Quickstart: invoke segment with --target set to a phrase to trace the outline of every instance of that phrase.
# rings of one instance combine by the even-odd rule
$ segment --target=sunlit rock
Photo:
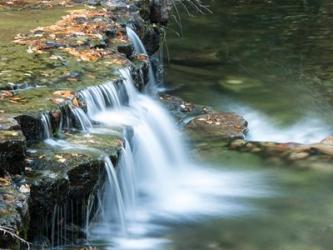
[[[190,133],[192,135],[196,137],[206,137],[214,139],[227,139],[244,138],[247,131],[247,122],[240,116],[234,113],[230,113],[218,112],[219,113],[214,113],[203,115],[198,116],[193,119],[187,124],[186,128]]]

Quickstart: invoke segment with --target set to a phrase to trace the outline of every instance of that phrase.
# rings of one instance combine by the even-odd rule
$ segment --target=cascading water
[[[162,222],[167,223],[200,219],[204,216],[233,215],[247,212],[251,209],[240,205],[234,199],[238,197],[257,197],[267,195],[267,187],[263,188],[255,186],[258,176],[252,176],[230,172],[222,172],[209,168],[193,165],[187,157],[185,147],[173,120],[157,101],[150,97],[140,93],[135,89],[129,69],[120,69],[125,91],[119,91],[113,82],[88,88],[80,92],[80,98],[85,102],[87,109],[86,114],[81,108],[71,107],[70,111],[82,130],[91,133],[114,133],[114,128],[130,129],[134,133],[124,133],[124,147],[116,168],[103,152],[99,153],[104,159],[108,180],[98,196],[99,202],[98,215],[87,224],[87,232],[90,240],[108,239],[120,249],[155,249],[156,245],[167,241],[156,234],[166,229]],[[129,36],[133,39],[137,51],[145,52],[141,42],[132,30],[128,28]],[[49,144],[64,149],[78,146],[69,144],[61,140],[48,140]],[[91,218],[88,207],[87,218]],[[89,149],[82,147],[86,150],[95,150]]]
[[[229,105],[230,111],[236,111],[236,113],[241,115],[248,121],[249,125],[249,133],[247,136],[247,140],[260,141],[271,141],[285,143],[289,142],[304,143],[316,143],[327,137],[330,133],[330,127],[321,120],[313,116],[307,116],[300,120],[292,126],[284,127],[277,124],[271,119],[264,114],[257,111],[248,107],[237,105]]]
[[[79,125],[80,129],[84,132],[86,132],[93,127],[91,122],[87,116],[81,108],[75,107],[73,106],[69,106],[70,110],[74,117],[76,121]]]
[[[204,215],[209,216],[228,213],[244,212],[242,207],[227,200],[221,203],[221,199],[231,196],[236,197],[259,196],[266,193],[254,190],[246,180],[242,180],[243,177],[232,173],[220,173],[211,169],[205,170],[190,163],[186,155],[184,146],[172,119],[162,107],[151,98],[140,93],[135,89],[128,69],[120,69],[129,104],[121,105],[125,97],[120,95],[111,97],[108,93],[114,93],[112,84],[108,83],[94,90],[90,89],[81,92],[81,96],[86,100],[89,118],[105,128],[122,127],[132,127],[134,136],[127,143],[117,167],[118,180],[109,179],[110,185],[116,181],[120,187],[120,193],[105,192],[103,198],[104,202],[101,215],[98,220],[91,224],[90,229],[91,239],[106,238],[110,235],[114,236],[112,240],[113,244],[125,245],[125,250],[130,246],[126,245],[135,239],[136,249],[141,249],[137,244],[142,244],[142,235],[149,234],[150,230],[156,230],[153,220],[159,220],[174,221],[197,218]],[[112,219],[107,223],[105,218],[115,218],[115,211],[119,211],[119,203],[112,201],[114,197],[120,196],[123,201],[123,215],[117,215],[123,217],[124,221]],[[102,92],[99,96],[106,99],[111,98],[111,106],[106,101],[94,99],[94,92]],[[146,243],[151,240],[144,237]],[[233,185],[237,182],[237,188]],[[122,228],[126,224],[126,229]]]
[[[44,138],[46,139],[50,138],[52,134],[52,130],[49,114],[46,114],[44,112],[41,116],[41,120],[43,127]]]
[[[148,54],[142,42],[136,33],[130,27],[126,27],[127,34],[129,38],[132,42],[134,47],[135,52],[138,54],[143,54],[147,56],[148,56]],[[156,78],[150,62],[149,67],[149,73],[148,71],[149,76],[149,80],[148,84],[147,89],[149,92],[154,94],[157,93]]]

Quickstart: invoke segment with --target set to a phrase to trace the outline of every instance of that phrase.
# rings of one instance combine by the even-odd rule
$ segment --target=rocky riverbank
[[[74,1],[49,2],[41,1],[16,1],[0,4],[1,20],[0,31],[10,30],[10,40],[6,37],[0,36],[1,59],[0,64],[1,75],[0,86],[0,247],[12,249],[28,248],[30,241],[32,249],[37,249],[62,244],[83,244],[85,238],[84,227],[89,215],[94,216],[97,191],[102,189],[105,173],[104,162],[100,152],[107,155],[116,167],[121,149],[126,146],[121,136],[79,135],[80,125],[72,111],[78,108],[85,110],[85,105],[78,93],[89,86],[99,85],[111,79],[121,92],[122,79],[117,72],[119,68],[129,67],[137,88],[141,91],[148,81],[148,70],[149,58],[143,55],[135,55],[133,46],[126,33],[126,25],[131,25],[146,44],[150,57],[158,53],[162,29],[160,25],[165,25],[167,21],[168,6],[140,1]],[[71,149],[62,147],[52,147],[42,141],[49,137],[63,138],[72,145]],[[18,26],[22,23],[16,17],[26,13],[26,30]],[[37,27],[35,17],[41,26]]]
[[[169,18],[171,4],[164,1],[132,0],[112,1],[31,1],[0,2],[0,30],[3,35],[10,29],[9,36],[0,35],[0,242],[0,248],[19,249],[31,248],[38,249],[58,245],[69,244],[86,245],[84,228],[87,222],[96,212],[98,194],[103,188],[106,173],[104,157],[111,159],[113,165],[117,166],[122,149],[127,146],[121,132],[112,135],[84,134],[82,124],[74,112],[87,112],[86,104],[79,91],[111,81],[118,92],[123,92],[123,81],[118,72],[123,67],[129,68],[137,89],[142,91],[148,83],[149,63],[153,62],[153,68],[158,69],[158,56],[164,28]],[[193,104],[171,95],[160,94],[159,99],[170,111],[178,123],[195,143],[202,140],[223,142],[221,148],[256,154],[274,163],[295,166],[304,169],[331,169],[333,140],[326,140],[317,144],[304,145],[292,143],[258,142],[246,141],[248,129],[246,120],[234,113],[216,111],[209,107]],[[137,55],[126,31],[126,26],[131,26],[141,38],[149,55]],[[55,138],[66,141],[66,144],[52,145],[44,139]],[[17,21],[18,16],[25,14],[27,19]]]

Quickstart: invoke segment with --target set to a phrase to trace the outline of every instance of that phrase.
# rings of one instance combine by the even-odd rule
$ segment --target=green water
[[[167,45],[169,53],[169,60],[166,71],[168,86],[184,85],[179,94],[190,100],[227,109],[231,102],[235,102],[260,111],[284,125],[289,125],[308,115],[318,116],[328,122],[332,122],[333,60],[333,51],[332,47],[333,33],[332,29],[333,19],[331,12],[333,5],[330,1],[311,0],[267,1],[207,1],[213,11],[213,15],[198,16],[191,18],[182,18],[182,27],[174,24],[169,29],[167,39]],[[174,30],[183,34],[181,38],[176,37]]]
[[[265,162],[252,155],[226,151],[217,143],[208,143],[210,147],[204,146],[199,146],[201,159],[206,162],[211,162],[219,166],[222,171],[232,170],[251,178],[248,174],[254,173],[261,174],[261,180],[266,184],[261,191],[273,191],[271,195],[265,197],[235,198],[236,202],[248,211],[244,214],[233,213],[217,218],[209,219],[173,228],[168,238],[173,240],[167,250],[185,250],[189,249],[202,250],[210,249],[221,250],[264,250],[268,249],[277,250],[307,250],[332,249],[333,241],[333,200],[331,196],[333,176],[326,173],[295,170],[286,166],[276,166]],[[252,188],[256,186],[254,181]]]
[[[323,0],[300,1],[236,1],[227,0],[223,1],[208,1],[214,13],[210,15],[190,17],[182,17],[182,28],[174,24],[168,31],[167,41],[169,56],[166,60],[166,84],[177,89],[175,93],[190,101],[210,105],[221,110],[232,110],[236,107],[245,107],[267,117],[282,128],[287,128],[307,117],[319,119],[322,124],[332,129],[333,53],[332,45],[333,29],[332,2]],[[201,160],[219,165],[222,169],[246,172],[264,173],[264,179],[269,188],[277,192],[265,198],[240,199],[238,204],[251,204],[248,214],[222,217],[175,227],[167,237],[173,241],[167,249],[174,250],[204,250],[208,249],[231,250],[308,250],[333,249],[333,199],[331,195],[333,188],[333,174],[311,171],[298,171],[289,166],[278,166],[266,163],[252,155],[226,151],[219,143],[203,142],[194,146]],[[182,31],[182,38],[178,37],[172,30]],[[274,131],[274,133],[285,133],[284,129]],[[310,123],[306,129],[312,129]],[[302,132],[295,129],[294,133]]]

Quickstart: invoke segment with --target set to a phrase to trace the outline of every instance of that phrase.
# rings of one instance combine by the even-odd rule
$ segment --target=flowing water
[[[198,220],[205,220],[206,217],[213,218],[224,216],[235,216],[239,214],[247,214],[249,210],[256,209],[249,203],[239,204],[235,201],[242,198],[249,199],[266,197],[274,193],[261,180],[263,173],[240,173],[232,171],[220,171],[210,167],[199,166],[192,163],[187,156],[186,149],[176,128],[175,123],[163,108],[152,98],[140,93],[135,89],[128,69],[119,70],[124,79],[124,85],[126,89],[126,97],[119,94],[111,100],[112,107],[106,105],[105,99],[94,100],[95,92],[101,92],[100,96],[107,96],[113,84],[108,84],[83,91],[82,96],[87,102],[89,118],[98,123],[104,128],[129,127],[133,128],[133,137],[128,139],[121,159],[117,169],[117,174],[109,174],[109,184],[103,195],[103,205],[102,212],[97,220],[91,222],[89,233],[92,240],[100,243],[99,247],[111,245],[116,249],[155,249],[170,245],[170,241],[166,235],[173,226],[179,224],[184,224]],[[125,101],[128,97],[128,105],[122,105]],[[104,240],[110,237],[109,241]]]
[[[271,128],[265,133],[267,127],[263,126],[259,139],[277,139],[271,134],[278,129],[283,130],[289,134],[289,138],[284,138],[283,141],[295,139],[300,142],[307,142],[310,137],[314,140],[320,140],[332,131],[332,49],[330,43],[333,33],[330,27],[333,20],[331,14],[332,4],[328,1],[302,1],[298,0],[284,1],[206,1],[212,5],[213,14],[191,18],[184,18],[182,25],[183,36],[179,39],[172,30],[181,30],[177,25],[170,28],[167,40],[170,60],[167,71],[168,85],[173,87],[184,86],[179,93],[187,99],[218,107],[227,110],[232,110],[240,112],[251,122],[270,124]],[[308,128],[315,126],[316,130],[312,136]],[[296,129],[299,135],[294,137]],[[312,124],[307,124],[310,119]]]
[[[82,150],[96,151],[104,160],[107,174],[107,181],[98,195],[100,204],[97,216],[87,224],[86,230],[91,243],[99,249],[148,250],[230,249],[245,250],[288,249],[305,250],[330,249],[333,244],[333,201],[330,197],[332,176],[326,173],[304,172],[276,167],[265,162],[253,155],[223,150],[223,143],[203,141],[195,145],[185,145],[181,134],[175,126],[175,122],[154,97],[140,93],[135,89],[128,69],[122,69],[118,72],[123,79],[123,90],[111,82],[83,90],[79,95],[87,103],[87,113],[77,107],[70,107],[69,111],[75,118],[75,128],[85,133],[107,134],[122,133],[125,142],[118,165],[114,166],[104,152],[83,147]],[[170,59],[167,70],[167,86],[179,88],[176,93],[194,102],[212,105],[217,109],[232,110],[244,115],[250,124],[249,139],[262,140],[309,142],[317,141],[330,134],[331,126],[329,39],[331,35],[329,27],[331,4],[326,2],[298,1],[279,2],[271,1],[226,1],[211,2],[215,14],[182,19],[184,37],[180,39],[169,33],[168,40]],[[52,146],[68,150],[79,147],[65,141],[52,139],[48,116],[43,114],[46,142]],[[141,41],[129,27],[127,31],[138,54],[146,53]],[[150,68],[149,93],[155,92],[156,87],[153,73]],[[69,129],[73,124],[64,116],[60,129]],[[326,48],[328,53],[318,53]]]
[[[184,228],[220,218],[232,218],[252,216],[252,212],[263,209],[254,204],[254,201],[261,200],[278,194],[263,178],[269,178],[269,174],[262,171],[237,171],[217,168],[212,164],[207,165],[193,161],[173,120],[168,113],[154,98],[138,92],[135,88],[129,69],[122,69],[118,71],[123,80],[123,91],[118,90],[114,82],[109,82],[99,86],[91,87],[81,91],[80,96],[87,105],[87,113],[76,107],[69,107],[70,116],[75,118],[75,127],[86,133],[113,133],[122,129],[125,142],[121,157],[116,168],[104,152],[95,149],[82,146],[81,150],[93,151],[104,158],[107,177],[107,181],[98,195],[99,203],[98,213],[86,226],[89,240],[100,248],[110,249],[167,249],[174,246],[173,238],[168,235],[174,230]],[[62,140],[56,140],[52,138],[47,115],[43,115],[42,119],[45,129],[46,144],[67,150],[79,147]],[[69,129],[73,126],[73,122],[65,114],[61,127]],[[141,41],[128,29],[132,39],[142,47]],[[87,207],[87,218],[91,217],[89,213],[91,207]],[[130,128],[133,133],[126,133],[126,129]],[[57,210],[53,213],[57,215],[61,210]]]
[[[167,43],[169,53],[166,64],[167,87],[175,89],[174,93],[196,103],[210,105],[219,110],[234,111],[243,115],[248,120],[250,132],[247,139],[264,141],[269,140],[283,142],[291,141],[302,142],[318,142],[332,133],[332,73],[333,57],[331,43],[333,32],[331,28],[333,4],[329,1],[235,1],[204,1],[210,4],[214,14],[209,15],[181,18],[181,27],[176,23],[168,29]],[[260,174],[264,169],[266,174],[261,178],[274,191],[272,196],[251,201],[255,209],[247,209],[247,214],[215,218],[176,227],[167,235],[172,243],[167,249],[234,249],[249,250],[282,249],[302,250],[333,249],[332,227],[333,217],[332,180],[333,176],[327,173],[293,170],[291,166],[277,167],[261,160],[252,155],[225,151],[221,143],[204,141],[194,145],[199,150],[195,152],[201,160],[223,166],[222,168],[245,173],[249,170]],[[173,30],[182,32],[183,36],[179,38]],[[248,199],[241,199],[236,202],[241,204]]]

